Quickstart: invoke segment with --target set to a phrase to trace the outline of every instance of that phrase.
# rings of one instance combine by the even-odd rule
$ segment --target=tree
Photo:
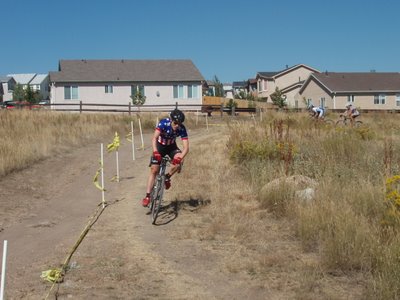
[[[226,103],[225,107],[230,109],[230,111],[228,113],[231,115],[234,108],[236,109],[238,105],[238,103],[232,99],[228,99],[230,100]]]
[[[215,89],[215,96],[218,97],[224,97],[225,95],[224,88],[223,90],[223,85],[219,80],[215,74],[214,78],[213,83],[214,81]]]
[[[280,108],[286,107],[287,105],[286,99],[286,95],[283,94],[278,87],[276,87],[275,91],[272,95],[271,93],[271,99],[274,105],[278,106]]]
[[[20,102],[22,102],[23,101],[25,96],[25,92],[22,85],[18,83],[17,83],[14,88],[13,93],[13,101]]]
[[[136,105],[138,108],[139,111],[140,109],[139,107],[143,105],[144,104],[146,100],[146,96],[143,95],[140,88],[136,88],[136,92],[132,95],[130,97],[132,100],[133,105]]]
[[[38,103],[40,99],[40,95],[38,91],[31,90],[33,89],[28,85],[24,92],[25,92],[25,97],[26,101],[27,101],[31,104]]]

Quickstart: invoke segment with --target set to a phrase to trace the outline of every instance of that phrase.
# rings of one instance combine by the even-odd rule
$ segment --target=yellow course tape
[[[102,191],[106,191],[100,184],[98,180],[99,175],[100,177],[100,172],[103,167],[102,163],[100,162],[102,161],[99,162],[100,166],[96,172],[96,173],[93,179],[93,182],[96,187],[97,188]]]
[[[120,140],[119,136],[117,132],[115,132],[115,136],[113,142],[107,145],[107,151],[110,152],[114,151],[118,151],[118,149],[120,146]]]
[[[62,276],[61,269],[50,269],[52,270],[42,271],[41,278],[50,282],[62,282],[63,278]]]
[[[125,136],[128,141],[131,142],[132,142],[131,136],[132,138],[132,132],[128,132],[130,133],[126,134],[126,136]]]
[[[53,282],[53,283],[45,299],[47,300],[55,285],[63,282],[64,277],[68,269],[68,266],[71,258],[80,244],[91,228],[96,222],[107,206],[102,206],[104,205],[99,204],[97,209],[88,222],[85,228],[80,235],[78,240],[73,247],[67,256],[61,268],[52,269],[45,271],[43,271],[41,277],[46,280]],[[56,291],[55,299],[58,299],[58,291]]]

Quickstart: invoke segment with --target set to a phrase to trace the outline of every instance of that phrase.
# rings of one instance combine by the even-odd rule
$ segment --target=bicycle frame
[[[150,209],[152,217],[152,224],[155,224],[158,214],[160,210],[164,192],[166,175],[165,176],[167,166],[170,161],[170,160],[169,156],[164,156],[161,162],[159,171],[156,177],[154,185],[152,190],[150,200],[151,198]]]
[[[363,125],[363,122],[359,120],[354,120],[352,125],[352,123],[351,117],[350,117],[346,115],[342,114],[341,113],[340,118],[336,123],[335,125],[338,126],[344,126],[351,125],[356,126],[354,127],[359,127]]]

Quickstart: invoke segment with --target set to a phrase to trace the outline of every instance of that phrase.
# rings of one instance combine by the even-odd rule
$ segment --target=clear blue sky
[[[59,59],[191,59],[206,79],[212,79],[215,75],[223,82],[240,81],[255,77],[257,72],[282,71],[286,65],[291,66],[302,63],[322,71],[343,72],[368,72],[373,69],[379,72],[400,72],[400,0],[248,0],[244,1],[226,0],[117,0],[110,1],[100,0],[0,0],[2,32],[0,46],[0,75],[15,73],[46,73],[57,70]]]

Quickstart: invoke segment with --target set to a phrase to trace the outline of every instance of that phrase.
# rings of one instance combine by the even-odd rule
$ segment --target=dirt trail
[[[189,219],[201,214],[181,208],[191,203],[183,201],[178,211],[172,204],[162,218],[164,224],[159,226],[151,225],[150,216],[146,215],[147,210],[140,205],[148,172],[149,150],[136,152],[136,160],[132,161],[130,145],[126,144],[119,149],[120,183],[108,181],[116,172],[114,153],[105,155],[106,201],[110,203],[72,257],[71,265],[64,282],[58,288],[58,299],[266,299],[266,290],[248,287],[242,275],[223,272],[220,265],[226,253],[215,251],[200,241],[176,236],[177,228],[190,225]],[[0,181],[0,240],[8,240],[8,254],[6,288],[6,299],[44,299],[49,291],[51,284],[40,280],[41,271],[57,267],[63,262],[101,200],[101,192],[93,186],[93,177],[98,167],[100,144],[92,144],[43,161],[23,171],[16,172]],[[199,131],[191,133],[191,146],[202,141],[209,133]],[[149,145],[150,134],[145,135],[145,144]],[[54,289],[48,298],[54,300]]]

